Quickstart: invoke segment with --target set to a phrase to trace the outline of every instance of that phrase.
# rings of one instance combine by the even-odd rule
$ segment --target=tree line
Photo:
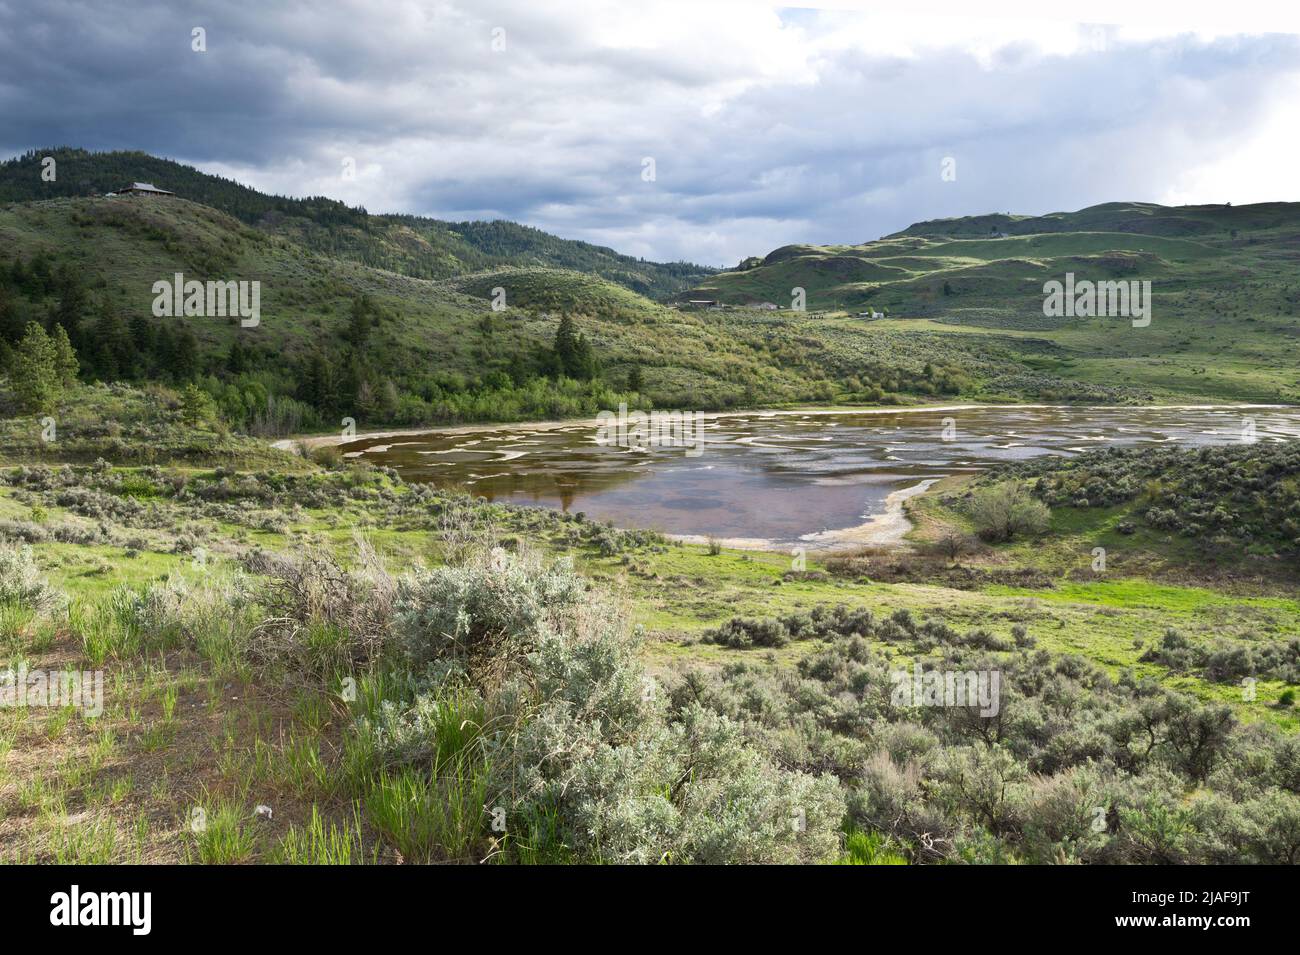
[[[486,370],[474,379],[414,367],[405,350],[376,330],[399,318],[363,293],[352,299],[344,326],[295,358],[287,358],[282,349],[236,337],[228,346],[203,345],[189,324],[138,313],[126,317],[110,295],[90,289],[75,269],[40,253],[0,264],[0,368],[8,372],[13,397],[23,412],[51,412],[74,381],[158,381],[181,388],[192,384],[207,395],[229,424],[258,433],[279,434],[330,426],[344,415],[371,422],[411,424],[583,414],[614,405],[619,395],[605,379],[591,342],[570,314],[560,317],[551,346],[514,344],[503,356],[492,314],[478,323],[480,361]],[[642,390],[640,368],[626,376],[630,392]]]

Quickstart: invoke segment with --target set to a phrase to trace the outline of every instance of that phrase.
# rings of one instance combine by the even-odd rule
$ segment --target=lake
[[[1156,407],[990,406],[908,410],[759,412],[706,416],[699,446],[640,448],[602,441],[593,422],[463,428],[396,437],[372,437],[344,444],[345,454],[397,469],[406,480],[460,488],[487,499],[576,511],[624,527],[650,528],[692,539],[716,538],[741,545],[827,547],[850,542],[892,543],[907,530],[900,501],[944,477],[1043,454],[1069,455],[1102,447],[1177,444],[1193,446],[1242,442],[1252,426],[1255,441],[1274,441],[1300,438],[1300,407],[1242,406]]]

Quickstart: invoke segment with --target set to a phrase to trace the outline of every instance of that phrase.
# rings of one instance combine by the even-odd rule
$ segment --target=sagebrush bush
[[[501,670],[512,666],[558,626],[562,616],[580,604],[588,592],[585,581],[573,572],[571,560],[562,559],[547,567],[539,558],[495,549],[460,566],[443,566],[413,573],[397,582],[393,612],[393,634],[396,651],[413,670],[420,671],[432,663],[481,676],[487,669]]]
[[[1153,529],[1217,541],[1214,550],[1224,554],[1264,546],[1286,556],[1300,549],[1300,442],[1260,442],[1196,448],[1164,447],[1110,448],[1067,458],[1049,455],[1005,465],[981,480],[985,482],[1032,478],[1034,494],[1049,506],[1108,507],[1133,502],[1132,514]],[[1127,520],[1117,528],[1123,533],[1134,533],[1137,524]]]
[[[500,813],[503,829],[482,832],[481,852],[503,851],[511,858],[530,861],[688,862],[821,861],[838,851],[844,799],[836,778],[784,770],[748,741],[741,724],[701,707],[677,709],[650,679],[639,662],[637,637],[614,604],[591,590],[567,561],[546,564],[538,558],[495,550],[460,566],[417,571],[398,582],[393,626],[395,655],[424,688],[402,703],[386,703],[361,728],[370,734],[375,759],[407,766],[436,763],[448,740],[465,737],[468,712],[490,781],[488,805]]]
[[[267,614],[251,636],[250,650],[256,661],[281,664],[322,677],[331,677],[378,660],[386,647],[393,618],[397,582],[387,573],[380,559],[365,540],[355,539],[356,567],[349,571],[332,554],[314,550],[295,556],[268,555],[259,551],[247,556],[245,566],[267,578],[258,597]]]
[[[43,575],[30,546],[0,545],[0,606],[7,606],[37,614],[46,614],[58,610],[66,603],[63,594],[51,586]]]

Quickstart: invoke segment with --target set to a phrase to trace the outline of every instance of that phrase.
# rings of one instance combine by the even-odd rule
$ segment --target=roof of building
[[[136,191],[145,192],[151,192],[169,195],[174,195],[174,193],[167,190],[160,189],[149,183],[135,182],[124,188],[118,192]]]

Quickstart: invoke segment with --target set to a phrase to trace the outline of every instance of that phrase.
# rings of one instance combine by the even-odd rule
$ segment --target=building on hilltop
[[[172,196],[176,193],[158,188],[149,183],[134,182],[116,191],[118,195],[139,195]]]

